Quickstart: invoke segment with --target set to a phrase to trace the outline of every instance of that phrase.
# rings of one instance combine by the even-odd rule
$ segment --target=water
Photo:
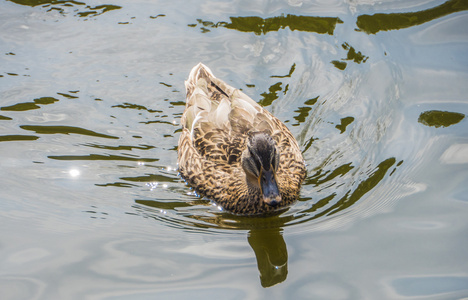
[[[0,287],[3,299],[263,299],[402,299],[406,298],[457,299],[468,297],[468,245],[466,241],[468,202],[467,78],[468,17],[466,1],[240,1],[122,1],[0,1],[0,200]],[[200,61],[209,66],[216,76],[241,89],[287,124],[300,144],[309,171],[298,202],[282,215],[265,218],[237,217],[224,212],[208,200],[197,198],[177,175],[177,144],[180,128],[179,121],[184,108],[184,82],[191,68]]]

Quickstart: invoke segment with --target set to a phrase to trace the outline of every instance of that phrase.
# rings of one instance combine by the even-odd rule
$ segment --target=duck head
[[[267,133],[261,132],[256,132],[251,134],[247,137],[246,144],[246,148],[243,153],[241,160],[242,166],[247,176],[247,181],[250,185],[258,188],[262,195],[263,202],[271,206],[277,206],[281,201],[281,197],[278,186],[276,175],[279,165],[279,160],[280,156],[274,140]]]

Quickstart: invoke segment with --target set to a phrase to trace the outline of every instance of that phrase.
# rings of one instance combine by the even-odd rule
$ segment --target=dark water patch
[[[2,135],[4,136],[0,136],[0,142],[19,141],[31,141],[39,139],[39,137],[38,136],[26,135]]]
[[[343,43],[342,46],[343,49],[347,51],[347,57],[345,60],[353,61],[358,64],[367,62],[368,56],[363,55],[360,51],[356,52],[355,48],[351,46],[347,43]]]
[[[312,107],[317,101],[319,97],[318,95],[317,97],[310,99],[306,100],[303,104],[307,106],[297,107],[299,108],[293,112],[295,112],[299,114],[293,117],[296,121],[297,119],[297,123],[291,125],[294,126],[298,126],[306,120],[309,115],[311,109],[312,109],[311,105]]]
[[[155,16],[150,16],[151,19],[156,19],[160,17],[164,17],[167,15],[163,14],[159,14]]]
[[[25,130],[33,131],[40,134],[74,134],[90,136],[112,139],[119,139],[119,137],[108,135],[85,129],[79,127],[67,126],[53,126],[31,125],[23,125],[19,127]]]
[[[267,18],[263,18],[255,16],[245,17],[230,17],[231,23],[222,24],[224,27],[237,30],[243,32],[252,32],[258,35],[267,33],[272,31],[276,31],[289,27],[289,29],[293,31],[295,30],[309,32],[313,32],[321,34],[326,34],[333,35],[336,25],[336,24],[343,23],[339,18],[333,17],[296,16],[288,14],[289,15]]]
[[[150,174],[150,175],[131,177],[121,177],[120,179],[122,180],[134,182],[171,182],[169,183],[179,182],[179,178],[176,178],[158,174]]]
[[[31,102],[26,102],[15,104],[14,105],[1,107],[0,110],[5,111],[26,111],[31,110],[38,109],[41,107],[38,105],[46,105],[54,103],[60,100],[57,99],[52,97],[43,97],[35,99]]]
[[[380,13],[372,15],[359,15],[356,23],[359,29],[369,34],[374,34],[380,31],[397,30],[419,25],[442,17],[460,11],[468,10],[468,1],[464,0],[450,0],[436,7],[422,11],[405,13],[394,13],[386,14]]]
[[[333,170],[329,170],[325,171],[322,169],[318,170],[315,174],[307,178],[304,182],[304,184],[317,186],[325,183],[330,181],[334,179],[338,176],[343,176],[353,169],[352,163],[348,163],[340,166]]]
[[[98,16],[106,12],[119,9],[123,8],[121,6],[113,5],[99,5],[94,7],[88,6],[86,6],[86,9],[89,9],[89,11],[79,12],[76,14],[80,17],[93,17]]]
[[[363,63],[365,63],[369,57],[362,54],[360,51],[356,51],[356,49],[348,44],[349,43],[342,43],[342,48],[347,51],[347,57],[340,60],[334,60],[330,62],[334,65],[334,66],[340,70],[344,70],[347,66],[347,62],[345,61],[350,61],[354,62],[358,64]]]
[[[81,5],[85,5],[85,3],[76,1],[64,0],[7,0],[17,4],[35,7],[33,6],[52,4],[70,4]]]
[[[373,189],[379,182],[381,182],[387,172],[395,164],[396,159],[392,157],[380,163],[366,179],[362,180],[354,190],[348,190],[345,195],[334,204],[312,217],[314,219],[327,215],[329,216],[346,209],[353,205],[367,193]],[[350,163],[339,166],[333,171],[328,171],[322,174],[322,170],[319,171],[311,177],[306,179],[305,184],[312,184],[318,187],[325,184],[332,182],[335,178],[344,176],[346,174],[354,168]],[[334,191],[329,195],[314,203],[310,209],[303,211],[310,213],[318,210],[323,207],[327,207],[337,195]]]
[[[419,119],[418,117],[418,122],[424,125],[438,128],[439,127],[447,127],[458,123],[464,119],[465,115],[460,113],[454,112],[432,110],[430,111],[426,111],[420,114]]]
[[[336,17],[297,16],[288,14],[270,18],[263,18],[256,16],[230,17],[230,22],[214,22],[201,19],[197,19],[198,24],[188,24],[189,27],[194,27],[199,26],[202,33],[210,32],[210,29],[221,27],[232,29],[242,32],[252,32],[257,35],[266,34],[273,31],[278,31],[287,27],[291,30],[333,35],[336,25],[344,22]]]
[[[154,120],[150,121],[146,121],[144,122],[142,121],[137,123],[144,124],[164,124],[174,126],[178,126],[178,125],[173,123],[173,122],[158,120]]]
[[[156,146],[144,145],[140,145],[136,146],[126,145],[113,146],[96,144],[82,144],[85,146],[99,149],[103,149],[117,151],[132,151],[133,149],[144,150],[148,150],[156,148],[154,147]]]
[[[339,131],[340,129],[340,134],[344,133],[346,129],[346,127],[354,121],[354,117],[346,117],[341,119],[341,123],[340,124],[335,126]]]
[[[286,75],[275,75],[269,76],[272,78],[290,78],[294,71],[295,71],[296,66],[295,62],[291,67],[288,74]]]
[[[69,94],[63,93],[58,92],[57,94],[66,98],[70,99],[74,99],[79,98],[78,96],[74,96]],[[76,93],[78,92],[74,92],[72,93]]]
[[[334,60],[330,62],[334,65],[334,66],[340,70],[345,70],[347,66],[347,63],[343,61]]]
[[[91,214],[90,218],[96,219],[98,218],[102,219],[106,219],[106,215],[107,217],[109,214],[109,213],[102,211],[98,211],[96,205],[95,207],[94,205],[90,207],[93,209],[82,211],[82,212],[86,213]]]
[[[189,207],[193,205],[191,204],[186,202],[176,201],[167,201],[147,200],[141,200],[135,199],[135,203],[164,210],[174,210],[178,208],[187,207]]]
[[[122,182],[116,182],[112,183],[100,184],[95,184],[95,186],[104,187],[113,187],[130,188],[137,187],[137,185],[133,184],[126,183]]]
[[[156,158],[147,158],[131,157],[115,155],[108,155],[92,154],[87,155],[68,155],[52,156],[48,156],[49,159],[67,161],[124,161],[147,162],[155,162],[160,160]]]
[[[404,161],[403,160],[399,161],[395,166],[394,169],[390,172],[389,176],[392,176],[394,174],[398,167],[402,165]]]
[[[302,153],[305,153],[312,145],[314,141],[318,139],[319,138],[317,138],[312,137],[308,139],[304,144],[304,151],[303,149]]]
[[[368,178],[360,182],[357,188],[353,191],[348,191],[345,196],[344,196],[333,205],[320,213],[313,217],[316,218],[326,215],[330,216],[346,209],[353,205],[367,193],[373,189],[384,177],[387,172],[395,163],[396,159],[392,157],[380,163],[373,172]]]
[[[210,32],[210,29],[207,28],[218,28],[219,26],[223,26],[227,24],[226,22],[219,22],[215,23],[211,21],[207,21],[202,19],[197,19],[198,24],[192,24],[188,24],[189,27],[197,27],[199,24],[201,32],[204,33]]]
[[[294,112],[300,113],[296,116],[294,116],[294,120],[295,118],[298,122],[294,124],[291,125],[294,126],[298,126],[302,123],[306,121],[304,120],[308,117],[309,113],[309,112],[312,108],[313,107],[309,107],[305,106],[307,107],[300,107],[296,110]]]
[[[279,96],[278,97],[278,92],[282,90],[282,82],[278,82],[269,87],[269,91],[267,92],[262,93],[261,95],[263,98],[258,103],[263,107],[271,105]]]
[[[142,105],[135,104],[129,103],[125,103],[121,104],[112,106],[112,108],[118,108],[129,109],[140,110],[144,110],[150,113],[160,113],[164,112],[160,110],[149,109]]]
[[[57,11],[62,14],[67,14],[67,9],[72,9],[76,16],[81,17],[93,17],[98,16],[106,12],[114,10],[121,9],[121,6],[108,4],[102,5],[92,6],[88,5],[84,2],[75,1],[71,0],[7,0],[17,4],[22,5],[34,7],[37,6],[41,6],[45,8],[49,8],[48,11]],[[78,11],[82,9],[84,11]]]
[[[170,105],[177,106],[184,106],[186,105],[185,101],[173,101],[168,103],[172,104]]]
[[[159,82],[159,84],[160,84],[167,87],[172,87],[172,85],[162,82]]]
[[[337,195],[336,193],[332,193],[332,194],[320,199],[317,201],[308,209],[301,211],[301,214],[310,214],[320,210],[321,209],[330,205],[334,199]],[[317,218],[314,215],[313,219]]]

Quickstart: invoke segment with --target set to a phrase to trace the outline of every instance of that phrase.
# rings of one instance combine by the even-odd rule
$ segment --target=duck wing
[[[182,124],[190,133],[189,137],[192,141],[194,146],[200,155],[208,160],[231,163],[240,161],[241,152],[244,148],[245,138],[250,131],[265,131],[271,134],[278,130],[276,123],[272,120],[273,116],[245,94],[239,90],[232,87],[214,76],[209,68],[200,63],[192,69],[188,79],[185,83],[187,94],[186,108],[181,120]]]

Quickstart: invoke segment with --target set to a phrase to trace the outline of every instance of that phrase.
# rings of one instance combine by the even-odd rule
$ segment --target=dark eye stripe
[[[261,167],[261,163],[259,157],[252,151],[250,147],[248,147],[248,148],[250,155],[256,166],[258,171],[260,171]]]

